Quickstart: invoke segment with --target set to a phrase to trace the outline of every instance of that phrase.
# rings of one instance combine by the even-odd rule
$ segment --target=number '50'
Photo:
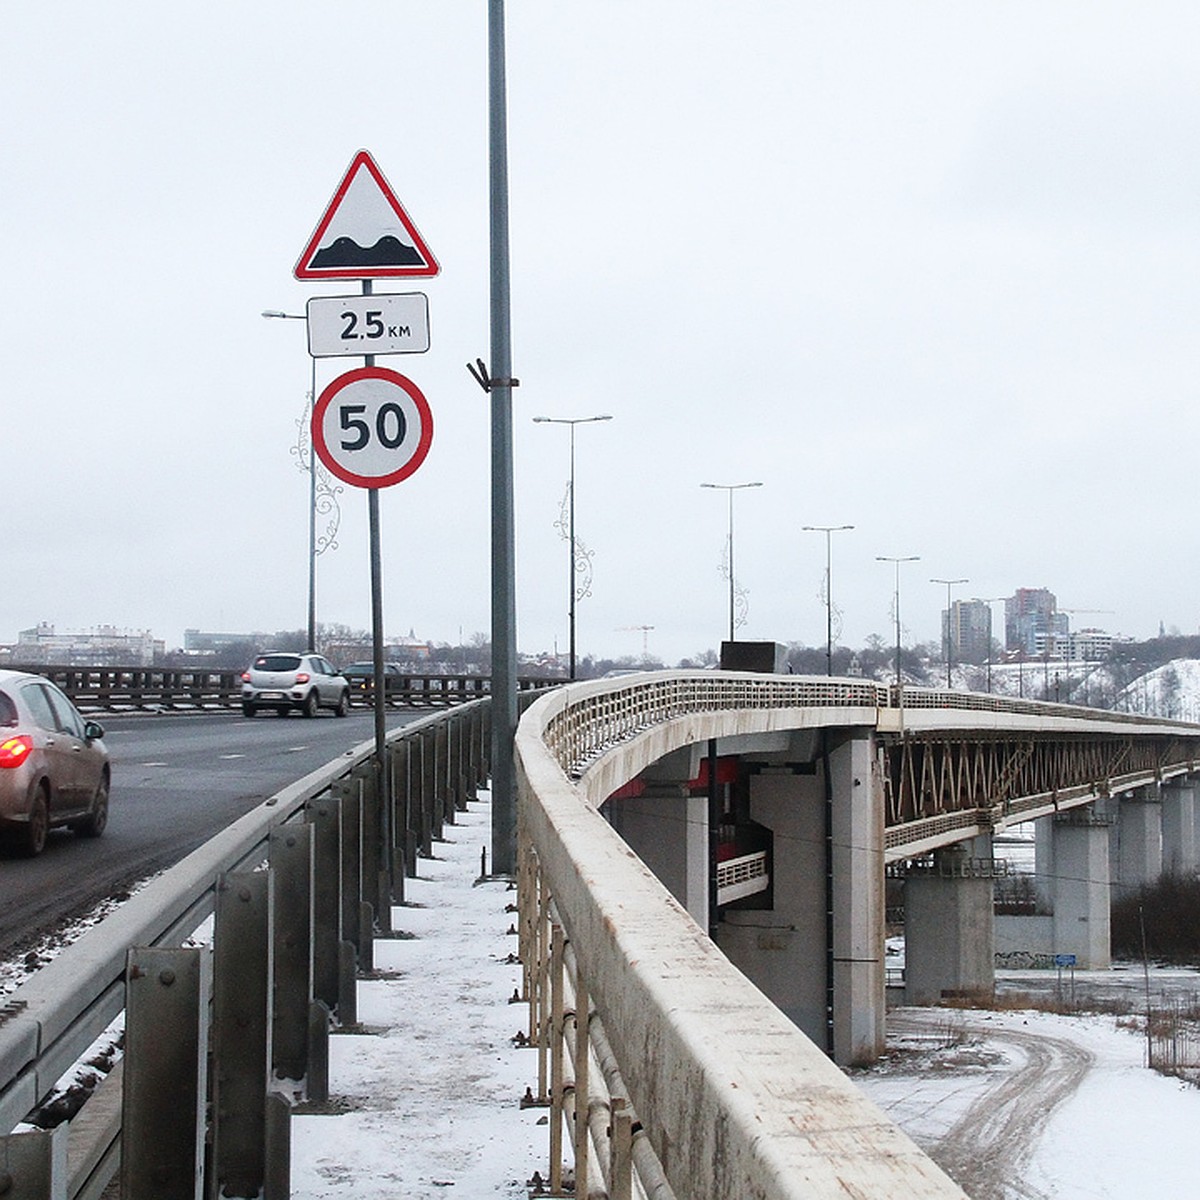
[[[403,410],[398,403],[390,401],[379,406],[374,419],[374,434],[383,447],[390,450],[398,448],[406,439],[407,423]],[[340,444],[344,451],[362,450],[370,443],[372,435],[371,425],[363,416],[367,410],[366,404],[344,404],[339,406],[340,427],[343,431],[354,434],[350,439],[343,438]]]

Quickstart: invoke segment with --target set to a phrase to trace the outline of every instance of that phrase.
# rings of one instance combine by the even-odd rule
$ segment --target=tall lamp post
[[[992,690],[992,647],[993,623],[992,604],[1007,598],[1005,597],[974,597],[973,599],[977,602],[986,604],[988,613],[987,624],[986,667],[986,687],[989,694]]]
[[[951,688],[951,674],[953,655],[953,646],[951,626],[952,615],[951,590],[953,586],[970,582],[964,578],[950,580],[948,579],[935,578],[930,580],[931,583],[946,585],[947,597],[946,622],[946,676],[947,688]]]
[[[826,546],[826,598],[827,632],[827,675],[832,677],[833,616],[832,585],[832,558],[831,551],[832,533],[853,530],[854,525],[824,526],[814,526],[804,525],[801,530],[808,532],[820,532],[825,534]]]
[[[613,418],[609,413],[580,418],[557,418],[545,416],[534,416],[533,422],[566,425],[569,430],[568,528],[568,535],[570,557],[569,580],[569,680],[575,681],[577,668],[576,622],[576,605],[579,598],[577,583],[577,572],[578,558],[575,531],[575,429],[577,425],[609,421]]]
[[[896,644],[895,666],[897,687],[902,686],[901,661],[901,626],[900,603],[900,567],[902,563],[920,561],[920,556],[906,556],[900,557],[876,556],[876,561],[893,563],[895,567],[895,581],[894,604]]]
[[[308,602],[307,619],[307,648],[309,652],[316,652],[316,535],[317,479],[316,456],[310,444],[308,452],[309,496]],[[307,321],[304,314],[292,314],[277,310],[266,310],[261,313],[262,318]],[[311,358],[310,404],[316,404],[316,358]]]
[[[701,483],[700,487],[718,490],[725,490],[728,494],[729,592],[729,642],[735,641],[735,598],[733,496],[735,491],[763,486],[761,481],[733,484]]]

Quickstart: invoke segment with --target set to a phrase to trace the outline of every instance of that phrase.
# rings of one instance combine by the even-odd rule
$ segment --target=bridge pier
[[[704,930],[709,926],[709,825],[707,796],[689,794],[686,777],[675,783],[650,779],[640,795],[611,802],[606,811],[613,828]]]
[[[1108,819],[1099,815],[1089,806],[1047,820],[1053,831],[1055,872],[1053,920],[1053,954],[1075,954],[1077,966],[1082,969],[1107,969],[1111,964],[1110,931],[1110,877]]]
[[[1197,867],[1195,787],[1190,777],[1183,777],[1164,784],[1162,790],[1162,820],[1163,870],[1180,876],[1193,873]]]
[[[884,1050],[885,985],[884,942],[883,795],[872,735],[831,733],[829,758],[832,825],[828,848],[832,858],[831,920],[827,922],[826,796],[823,759],[819,756],[810,774],[786,767],[769,767],[750,776],[750,816],[774,833],[773,909],[751,911],[725,910],[717,941],[727,956],[818,1046],[832,1049],[835,1062],[847,1064],[873,1062]],[[827,936],[832,924],[832,947]]]
[[[906,1003],[917,1005],[934,1004],[953,996],[991,996],[994,991],[994,887],[990,836],[936,850],[933,869],[907,874],[904,885],[906,961],[905,969]]]
[[[1113,860],[1116,869],[1113,882],[1118,892],[1132,892],[1144,885],[1156,883],[1163,869],[1163,806],[1159,784],[1152,784],[1120,796],[1115,827],[1116,850]]]

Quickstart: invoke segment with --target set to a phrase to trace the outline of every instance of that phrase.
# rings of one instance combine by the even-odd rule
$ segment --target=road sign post
[[[309,350],[313,358],[363,353],[365,366],[336,378],[314,402],[311,429],[312,448],[337,478],[368,491],[374,691],[375,757],[381,805],[381,871],[386,874],[391,895],[402,900],[403,878],[397,890],[393,867],[390,777],[386,767],[386,741],[379,491],[410,476],[423,463],[432,441],[432,419],[428,404],[417,385],[399,373],[375,367],[375,354],[420,352],[429,348],[428,300],[422,295],[374,296],[372,280],[379,278],[433,277],[441,271],[436,259],[368,151],[358,151],[292,271],[298,280],[361,280],[362,296],[313,298],[308,305]]]

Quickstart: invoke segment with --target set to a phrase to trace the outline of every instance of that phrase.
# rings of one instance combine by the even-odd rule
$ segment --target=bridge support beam
[[[1194,872],[1197,865],[1195,826],[1195,789],[1190,777],[1163,784],[1162,795],[1162,818],[1163,870],[1174,874],[1185,875]]]
[[[833,732],[830,756],[833,947],[827,940],[825,787],[820,760],[813,774],[799,774],[782,767],[751,776],[750,816],[774,832],[773,910],[726,911],[717,936],[723,952],[819,1046],[827,1048],[832,1037],[833,1058],[844,1065],[874,1061],[883,1051],[885,1006],[883,852],[884,813],[881,774],[875,769],[873,737],[866,735],[839,737]]]
[[[907,1004],[935,1004],[949,997],[991,996],[994,990],[994,887],[991,869],[980,866],[980,859],[991,859],[989,837],[986,854],[972,854],[971,843],[961,843],[936,851],[934,867],[926,872],[914,872],[905,878],[904,891],[906,956],[905,976]]]

